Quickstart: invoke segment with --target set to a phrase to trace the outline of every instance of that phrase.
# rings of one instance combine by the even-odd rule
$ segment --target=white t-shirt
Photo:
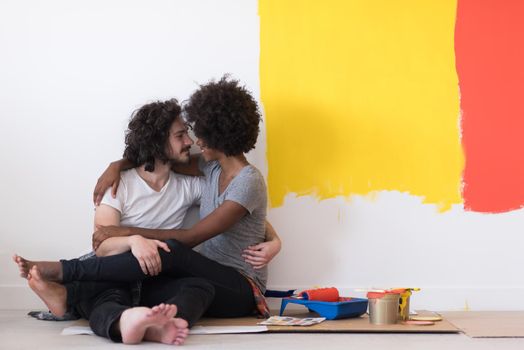
[[[153,190],[139,175],[135,168],[121,172],[121,180],[117,192],[116,199],[111,196],[111,187],[105,193],[101,203],[113,207],[121,213],[120,225],[125,226],[162,229],[180,228],[187,210],[192,206],[199,204],[204,185],[202,177],[181,175],[170,171],[169,180],[159,192]]]

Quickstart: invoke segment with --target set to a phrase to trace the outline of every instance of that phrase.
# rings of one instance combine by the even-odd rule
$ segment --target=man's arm
[[[131,251],[139,263],[144,274],[153,276],[158,275],[161,271],[161,261],[158,252],[159,247],[169,253],[170,250],[166,243],[157,240],[147,239],[143,237],[134,235],[136,236],[112,237],[105,240],[95,249],[96,256],[107,256],[119,254],[124,252]],[[119,211],[110,206],[102,204],[96,208],[95,219],[95,229],[100,225],[119,225],[121,216]]]
[[[160,240],[175,239],[191,247],[195,246],[227,230],[242,218],[248,212],[243,206],[233,201],[226,200],[217,208],[213,212],[189,229],[172,229],[168,230],[158,229],[150,229],[130,227],[102,226],[93,234],[93,243],[95,247],[98,244],[109,237],[122,236],[139,235],[147,238]]]
[[[116,195],[120,180],[120,172],[135,167],[135,165],[128,160],[124,158],[111,163],[110,164],[99,178],[95,187],[93,195],[93,201],[96,207],[99,205],[106,191],[109,187],[113,187],[111,193],[114,199]]]
[[[265,240],[266,242],[273,241],[278,241],[280,245],[281,243],[281,241],[279,236],[274,228],[270,223],[270,222],[266,220],[265,225],[266,223],[266,233]]]
[[[95,250],[96,256],[106,256],[119,254],[130,250],[129,237],[111,237],[102,242]],[[96,207],[95,216],[95,232],[98,228],[96,227],[110,225],[119,226],[120,222],[120,212],[114,208],[107,205],[103,204]]]
[[[243,251],[242,257],[244,258],[246,262],[252,265],[254,269],[258,269],[262,268],[268,264],[279,252],[281,248],[281,242],[280,238],[275,230],[271,224],[266,220],[266,241],[249,247]]]

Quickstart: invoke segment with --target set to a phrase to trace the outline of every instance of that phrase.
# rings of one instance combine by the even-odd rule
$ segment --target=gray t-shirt
[[[267,267],[255,270],[250,264],[246,263],[242,257],[243,250],[249,246],[263,242],[265,238],[265,225],[267,206],[267,194],[265,182],[261,173],[254,167],[250,165],[244,167],[236,177],[232,180],[223,193],[219,195],[219,177],[222,170],[218,161],[205,162],[201,159],[200,168],[205,176],[205,189],[202,195],[200,209],[200,218],[202,219],[211,213],[226,200],[233,201],[243,206],[249,212],[228,230],[202,243],[199,252],[205,256],[222,264],[234,268],[253,280],[261,290],[265,293],[267,277]]]

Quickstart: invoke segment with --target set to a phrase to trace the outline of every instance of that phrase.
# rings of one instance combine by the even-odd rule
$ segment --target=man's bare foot
[[[29,286],[40,298],[54,315],[61,317],[64,315],[67,309],[66,301],[67,291],[63,285],[43,279],[37,266],[33,266],[30,270],[27,276]]]
[[[13,257],[13,261],[17,264],[20,272],[20,277],[27,278],[29,272],[33,266],[37,266],[40,274],[42,278],[51,281],[62,281],[62,266],[61,262],[57,261],[31,261],[24,258],[20,256],[15,254]]]
[[[181,318],[173,318],[170,322],[173,324],[177,331],[177,333],[174,341],[172,344],[178,345],[182,345],[185,341],[189,333],[188,322],[185,320]]]
[[[170,318],[162,327],[156,326],[152,326],[147,329],[144,336],[144,340],[174,345],[182,345],[187,337],[189,332],[188,328],[188,324],[186,320],[179,318],[173,318],[175,315],[177,310],[175,305],[170,305],[171,309],[166,308],[165,315]]]
[[[147,330],[151,327],[158,327],[162,328],[176,313],[176,305],[169,305],[161,304],[152,308],[142,307],[136,307],[125,310],[120,317],[119,324],[120,331],[123,343],[128,344],[135,344],[140,342],[143,340]]]
[[[187,337],[189,332],[188,325],[187,321],[180,318],[173,318],[167,322],[164,326],[160,328],[155,326],[148,328],[144,337],[144,341],[145,340],[167,344],[176,345],[182,345],[185,341]]]

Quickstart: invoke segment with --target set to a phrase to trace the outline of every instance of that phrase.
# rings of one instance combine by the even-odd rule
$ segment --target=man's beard
[[[191,155],[189,152],[190,152],[190,147],[188,147],[188,148],[182,151],[181,154],[188,153],[189,153],[187,157],[188,158],[186,158],[182,160],[182,157],[181,157],[174,159],[170,159],[169,161],[171,165],[185,165],[190,163]]]

